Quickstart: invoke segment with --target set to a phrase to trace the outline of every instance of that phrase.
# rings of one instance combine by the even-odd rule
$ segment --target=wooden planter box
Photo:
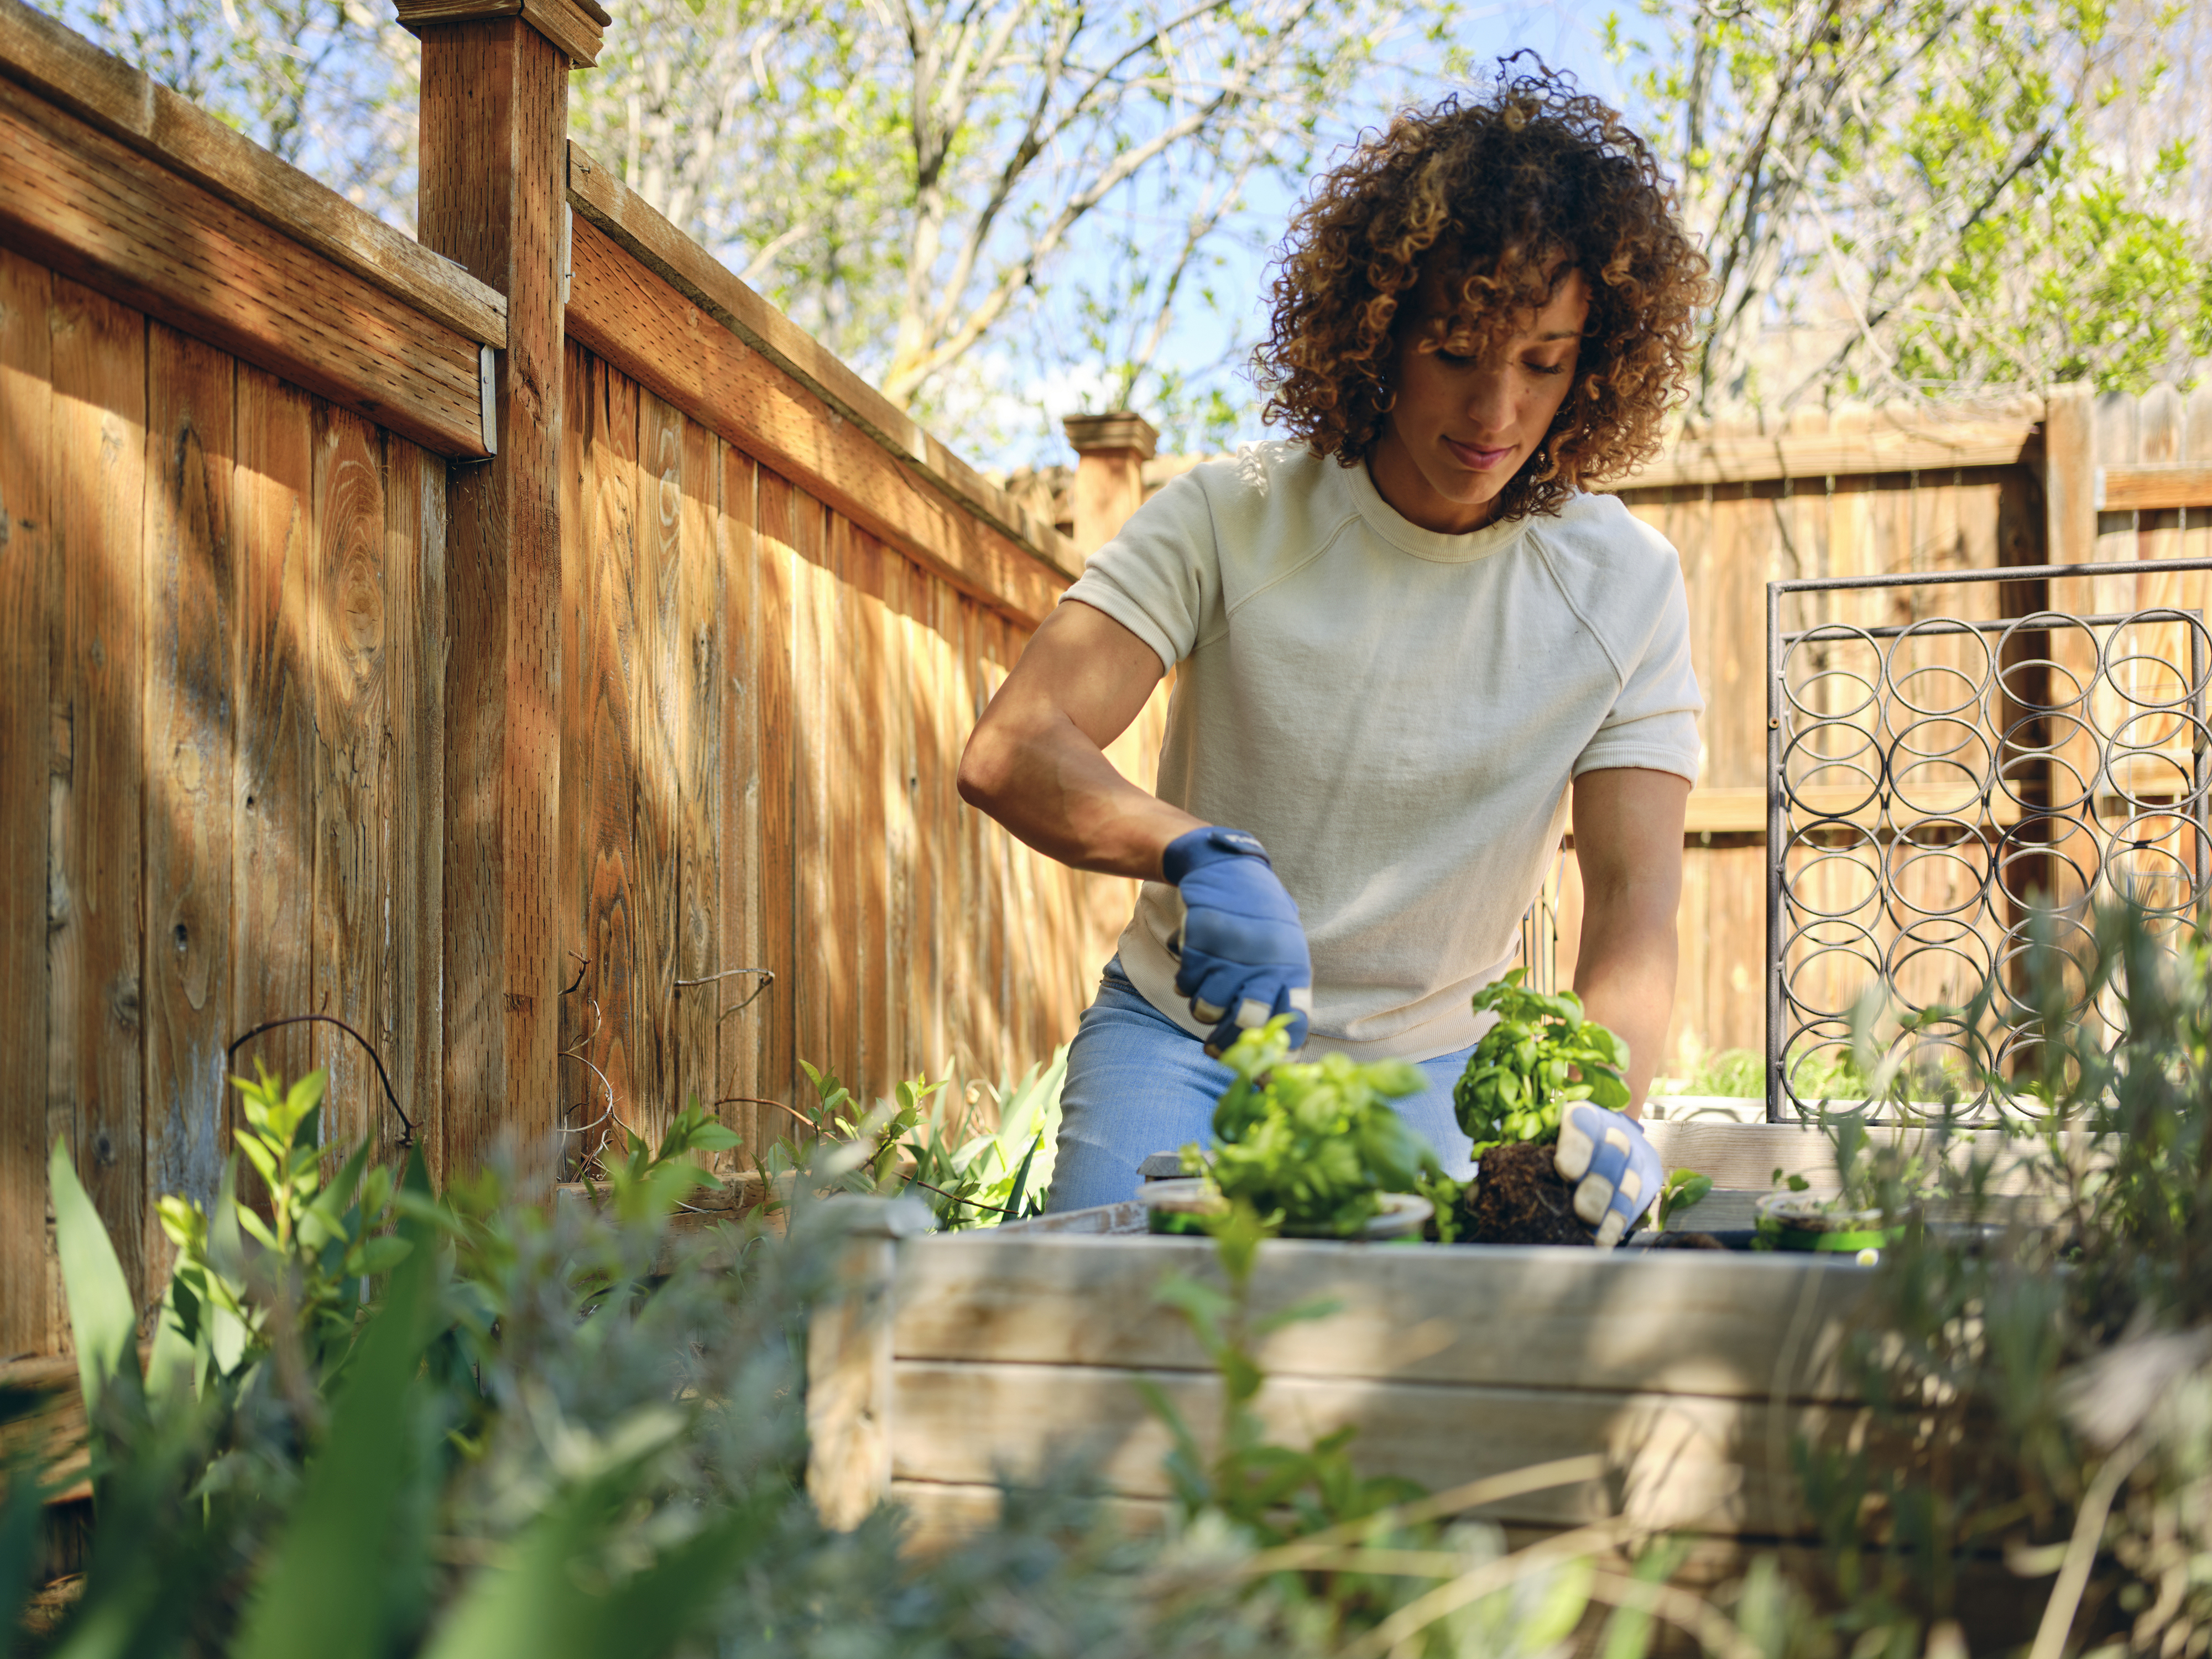
[[[1339,1311],[1284,1328],[1259,1346],[1269,1381],[1259,1405],[1275,1439],[1300,1445],[1349,1424],[1363,1473],[1405,1474],[1433,1490],[1579,1455],[1598,1458],[1583,1479],[1500,1503],[1483,1512],[1517,1534],[1599,1523],[1705,1534],[1729,1556],[1747,1545],[1797,1545],[1812,1535],[1789,1470],[1796,1431],[1863,1433],[1868,1413],[1840,1360],[1843,1342],[1875,1271],[1838,1257],[1711,1251],[1368,1245],[1283,1240],[1262,1247],[1251,1288],[1255,1313],[1328,1296]],[[1037,1483],[1081,1458],[1133,1520],[1166,1515],[1168,1435],[1133,1384],[1149,1377],[1209,1443],[1219,1413],[1218,1382],[1182,1319],[1156,1300],[1162,1279],[1178,1273],[1220,1281],[1211,1242],[1143,1236],[1140,1206],[1127,1205],[986,1231],[854,1240],[849,1266],[856,1294],[836,1315],[817,1320],[810,1352],[811,1487],[833,1522],[848,1525],[885,1497],[908,1507],[918,1549],[940,1547],[995,1514],[1000,1481]],[[1723,1187],[1690,1224],[1741,1227],[1776,1168],[1832,1176],[1825,1140],[1797,1126],[1703,1122],[1652,1126],[1667,1166],[1702,1168]]]

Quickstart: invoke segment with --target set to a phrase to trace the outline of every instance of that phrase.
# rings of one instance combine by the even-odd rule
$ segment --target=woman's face
[[[1392,372],[1395,399],[1368,462],[1373,482],[1386,501],[1410,522],[1442,533],[1466,533],[1489,523],[1498,495],[1543,439],[1571,386],[1589,300],[1581,272],[1570,271],[1542,308],[1524,313],[1486,349],[1478,345],[1463,303],[1440,275],[1432,272],[1421,283],[1420,314],[1404,337]]]

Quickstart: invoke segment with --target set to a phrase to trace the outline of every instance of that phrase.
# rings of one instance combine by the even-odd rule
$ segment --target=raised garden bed
[[[1839,1358],[1872,1272],[1844,1258],[1779,1254],[1278,1242],[1262,1247],[1252,1287],[1255,1313],[1324,1295],[1340,1311],[1282,1328],[1258,1350],[1270,1380],[1261,1403],[1274,1438],[1301,1443],[1350,1424],[1362,1473],[1406,1474],[1436,1490],[1571,1456],[1592,1460],[1581,1478],[1498,1503],[1483,1512],[1517,1533],[1613,1522],[1623,1534],[1663,1529],[1705,1535],[1722,1559],[1747,1546],[1808,1543],[1811,1524],[1792,1495],[1790,1443],[1797,1431],[1863,1431],[1869,1415]],[[856,1297],[843,1319],[823,1322],[811,1352],[811,1486],[833,1516],[854,1518],[885,1496],[908,1506],[918,1549],[942,1547],[995,1511],[999,1482],[1052,1480],[1079,1457],[1133,1520],[1166,1516],[1168,1436],[1133,1385],[1150,1377],[1202,1432],[1218,1416],[1218,1385],[1183,1321],[1156,1299],[1170,1273],[1218,1279],[1210,1241],[1146,1236],[1142,1205],[1128,1203],[980,1232],[855,1242]],[[1712,1175],[1718,1190],[1684,1224],[1728,1226],[1771,1186],[1774,1170],[1832,1176],[1826,1142],[1809,1127],[1696,1121],[1652,1126],[1665,1164]]]

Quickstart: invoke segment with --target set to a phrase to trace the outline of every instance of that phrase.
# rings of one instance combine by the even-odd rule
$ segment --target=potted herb
[[[1413,1191],[1418,1182],[1441,1173],[1432,1151],[1390,1108],[1389,1101],[1419,1091],[1423,1081],[1415,1066],[1398,1060],[1358,1064],[1339,1054],[1309,1063],[1289,1062],[1285,1018],[1243,1035],[1222,1057],[1236,1077],[1216,1106],[1211,1152],[1187,1146],[1182,1158],[1194,1180],[1152,1183],[1146,1192],[1154,1231],[1194,1231],[1236,1205],[1249,1206],[1270,1229],[1291,1236],[1344,1238],[1418,1236],[1431,1213],[1430,1203]]]
[[[1573,1212],[1571,1191],[1553,1162],[1563,1112],[1569,1104],[1586,1100],[1609,1110],[1625,1110],[1631,1099],[1624,1073],[1630,1060],[1626,1042],[1607,1028],[1586,1018],[1580,1000],[1571,992],[1547,994],[1526,987],[1524,970],[1516,969],[1474,994],[1475,1012],[1494,1012],[1498,1020],[1479,1042],[1454,1091],[1455,1115],[1469,1138],[1479,1173],[1461,1194],[1458,1231],[1474,1243],[1590,1244],[1594,1233]],[[1692,1170],[1676,1170],[1662,1192],[1667,1214],[1688,1208],[1711,1190],[1711,1180]]]
[[[1927,1185],[1932,1172],[1923,1155],[1892,1147],[1878,1154],[1871,1148],[1863,1111],[1824,1115],[1823,1126],[1833,1146],[1840,1184],[1834,1188],[1814,1189],[1803,1176],[1773,1171],[1776,1190],[1759,1201],[1755,1248],[1853,1255],[1870,1263],[1881,1249],[1897,1242],[1917,1206],[1913,1197]]]
[[[1474,994],[1474,1010],[1497,1015],[1496,1022],[1480,1041],[1454,1091],[1455,1115],[1479,1167],[1462,1200],[1463,1234],[1474,1243],[1589,1244],[1593,1232],[1573,1212],[1571,1192],[1554,1168],[1553,1154],[1565,1106],[1583,1099],[1617,1111],[1629,1103],[1626,1043],[1610,1030],[1586,1018],[1580,1000],[1571,992],[1544,994],[1525,986],[1525,970],[1516,969]]]

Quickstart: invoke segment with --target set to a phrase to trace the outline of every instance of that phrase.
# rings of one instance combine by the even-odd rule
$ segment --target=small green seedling
[[[1715,1184],[1711,1176],[1684,1167],[1672,1171],[1662,1187],[1657,1205],[1657,1230],[1662,1233],[1668,1230],[1673,1218],[1697,1205],[1709,1194]]]

